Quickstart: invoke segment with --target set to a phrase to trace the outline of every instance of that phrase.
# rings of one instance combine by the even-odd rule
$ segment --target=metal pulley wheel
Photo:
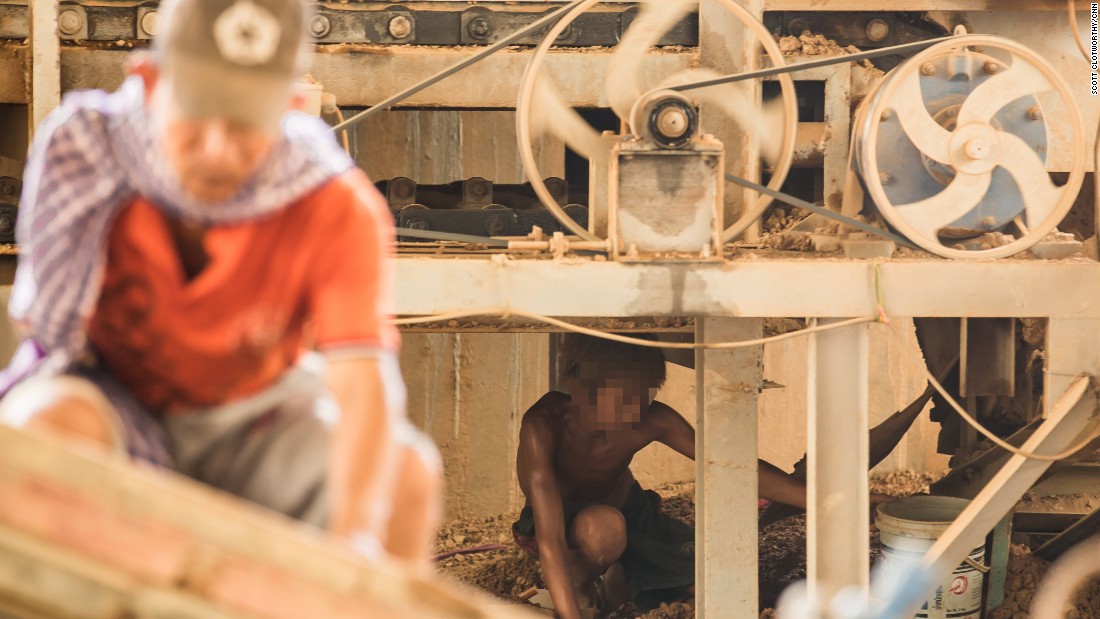
[[[870,96],[856,125],[855,166],[876,209],[893,228],[927,251],[947,258],[986,259],[1006,257],[1028,249],[1053,230],[1068,213],[1081,187],[1085,170],[1086,138],[1082,117],[1070,90],[1058,73],[1039,55],[1011,40],[987,35],[964,35],[931,47],[913,56],[884,78]],[[1071,150],[1073,165],[1067,184],[1057,187],[1045,169],[1052,133],[1041,101],[1056,95],[1069,130],[1064,148]],[[993,231],[1014,231],[1016,239],[1000,247],[967,250],[965,241]]]
[[[636,83],[637,71],[647,51],[681,16],[673,5],[698,5],[674,0],[644,0],[639,17],[627,31],[613,57],[606,90],[607,98],[624,123],[637,123],[630,133],[651,139],[664,148],[677,148],[697,132],[697,115],[682,106],[683,96],[654,96],[655,91],[644,92]],[[540,201],[561,223],[566,230],[588,241],[605,241],[569,218],[544,184],[533,153],[533,102],[551,108],[554,117],[545,128],[563,138],[570,147],[591,159],[606,149],[606,139],[598,135],[561,100],[556,88],[550,87],[542,70],[547,51],[577,17],[602,0],[586,0],[567,13],[549,29],[535,49],[522,79],[516,104],[519,152],[524,171]],[[787,73],[778,76],[782,96],[782,137],[768,187],[778,192],[787,178],[793,159],[797,119],[797,100],[793,81]],[[769,30],[736,0],[715,0],[737,18],[762,46],[774,67],[785,66],[783,55]],[[737,221],[723,231],[722,240],[728,241],[744,232],[761,216],[774,199],[761,194],[752,204],[748,204]],[[689,95],[726,113],[739,112],[743,120],[745,111],[721,100],[721,94],[734,86],[726,85],[693,91]],[[698,75],[700,70],[690,70],[681,75],[673,75],[671,81],[691,81],[687,75]],[[758,131],[762,128],[741,121],[744,131]],[[646,87],[656,89],[669,85],[653,84]]]

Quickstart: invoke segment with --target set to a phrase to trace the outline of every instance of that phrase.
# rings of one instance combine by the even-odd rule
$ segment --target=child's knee
[[[576,515],[572,527],[572,540],[574,544],[587,559],[597,565],[606,567],[619,560],[626,548],[627,542],[627,535],[625,518],[619,510],[605,505],[587,507]]]

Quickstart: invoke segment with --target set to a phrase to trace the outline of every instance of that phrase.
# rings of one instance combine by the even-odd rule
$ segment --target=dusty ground
[[[440,571],[447,576],[480,588],[506,600],[522,603],[519,595],[532,587],[545,588],[537,563],[529,558],[512,543],[510,528],[514,515],[453,522],[443,528],[438,538],[437,553],[501,543],[502,548],[448,558],[438,563]],[[761,531],[759,540],[762,619],[775,616],[769,608],[780,591],[791,582],[805,578],[805,517],[795,516],[772,524]],[[1016,619],[1025,617],[1033,595],[1047,568],[1046,562],[1031,555],[1025,546],[1014,546],[1010,560],[1005,604],[991,615],[992,619]],[[871,491],[898,496],[907,496],[926,491],[937,475],[902,472],[871,479]],[[658,489],[665,498],[662,508],[665,512],[689,524],[694,524],[694,484],[687,483],[668,486]],[[690,619],[694,617],[694,606],[688,602],[663,606],[646,614],[631,610],[615,615],[613,619]],[[1100,619],[1100,582],[1082,592],[1074,609],[1067,612],[1068,619]],[[879,555],[877,535],[872,535],[872,561]]]

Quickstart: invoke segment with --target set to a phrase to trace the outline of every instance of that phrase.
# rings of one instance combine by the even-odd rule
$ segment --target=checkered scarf
[[[32,146],[25,174],[17,230],[21,254],[9,307],[10,317],[28,333],[10,366],[0,374],[0,394],[30,374],[50,375],[64,372],[86,354],[86,325],[97,303],[105,267],[107,236],[120,209],[141,195],[169,216],[201,224],[225,224],[258,219],[283,209],[355,165],[338,146],[329,127],[319,120],[300,113],[287,114],[283,124],[282,137],[256,174],[232,198],[220,204],[206,204],[189,199],[174,176],[161,161],[144,103],[144,85],[132,77],[115,93],[88,91],[70,94],[39,128]]]

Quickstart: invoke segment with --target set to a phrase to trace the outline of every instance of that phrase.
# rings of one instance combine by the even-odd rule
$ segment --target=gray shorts
[[[308,356],[301,364],[286,373],[278,382],[262,392],[231,404],[166,415],[154,415],[143,406],[103,368],[81,368],[61,377],[28,380],[11,391],[31,388],[37,381],[57,381],[54,387],[79,394],[97,403],[108,415],[115,434],[115,444],[135,459],[172,470],[300,520],[322,527],[328,522],[328,503],[325,485],[329,436],[339,418],[339,410],[322,380],[323,362]]]

